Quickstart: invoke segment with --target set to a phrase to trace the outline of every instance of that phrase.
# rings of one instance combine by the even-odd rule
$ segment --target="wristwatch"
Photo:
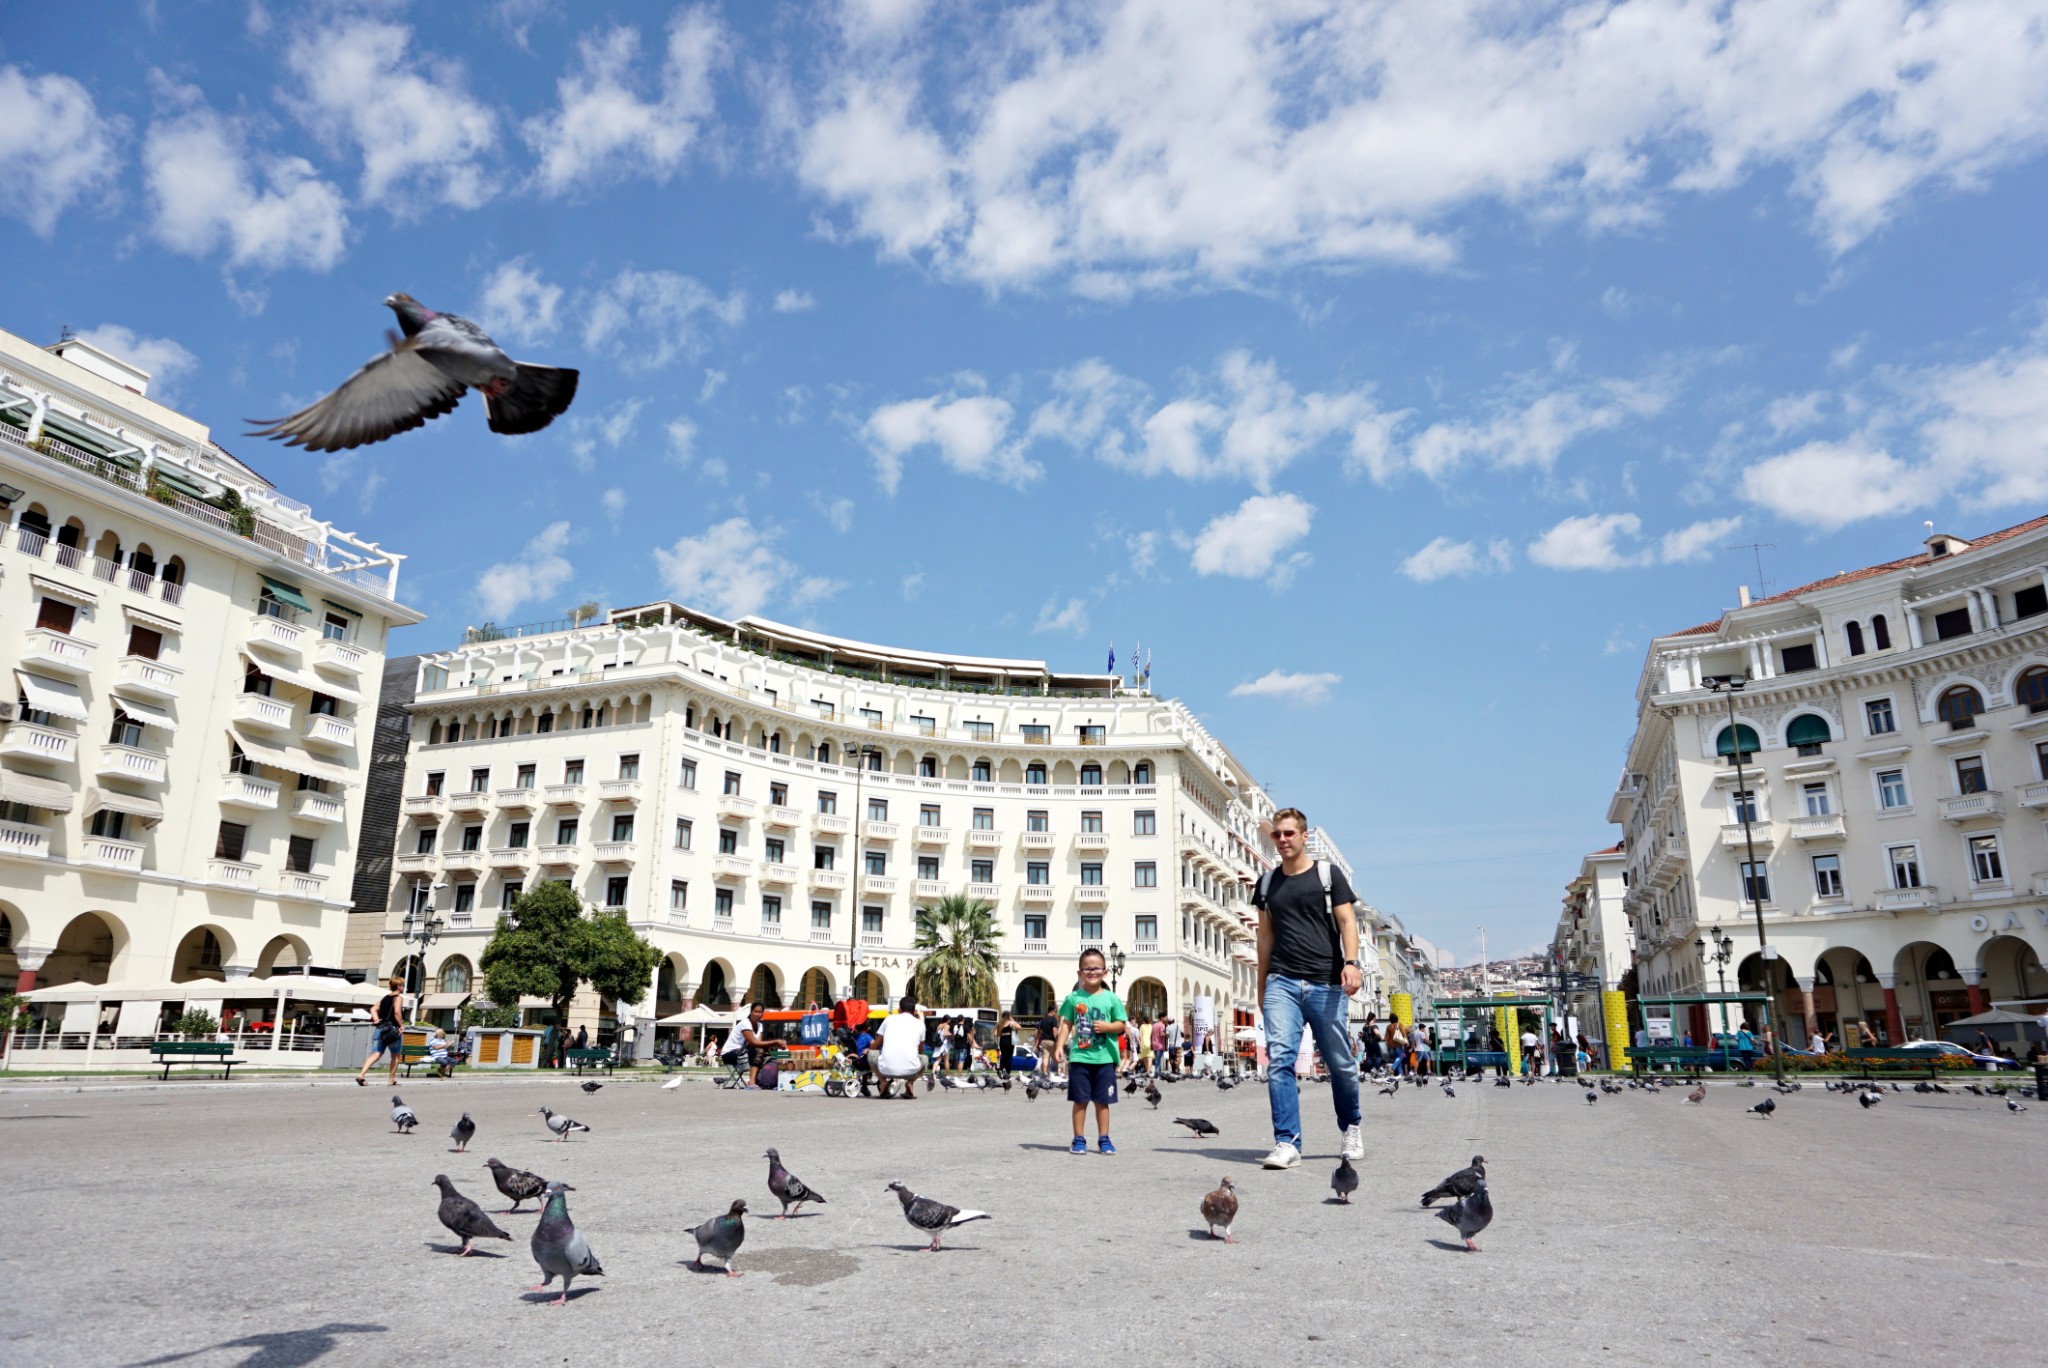
[[[1362,968],[1360,961],[1353,959],[1347,959],[1342,962],[1345,967]]]

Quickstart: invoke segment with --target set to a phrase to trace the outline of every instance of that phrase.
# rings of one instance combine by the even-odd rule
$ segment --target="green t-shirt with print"
[[[1063,1021],[1077,1023],[1082,1011],[1094,1022],[1126,1022],[1128,1018],[1124,1003],[1115,993],[1107,989],[1100,989],[1091,995],[1072,991],[1062,1002],[1058,1013]],[[1097,1034],[1087,1047],[1075,1047],[1075,1037],[1069,1037],[1069,1057],[1072,1062],[1088,1064],[1118,1063],[1120,1057],[1115,1037]]]

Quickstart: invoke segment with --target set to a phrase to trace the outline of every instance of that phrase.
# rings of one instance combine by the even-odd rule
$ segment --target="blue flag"
[[[1108,657],[1108,661],[1105,673],[1114,673],[1116,665],[1116,658],[1113,646],[1109,650]]]

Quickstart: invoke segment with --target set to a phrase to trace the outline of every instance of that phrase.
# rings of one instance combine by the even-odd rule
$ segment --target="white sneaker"
[[[1342,1152],[1344,1159],[1360,1160],[1364,1157],[1361,1125],[1355,1124],[1345,1131]]]
[[[1277,1144],[1263,1161],[1263,1168],[1275,1170],[1296,1168],[1300,1165],[1301,1159],[1299,1151],[1294,1145],[1282,1142]]]

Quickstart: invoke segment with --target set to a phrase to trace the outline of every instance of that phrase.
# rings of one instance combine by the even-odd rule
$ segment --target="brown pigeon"
[[[1216,1238],[1216,1228],[1221,1225],[1223,1233],[1220,1238],[1227,1243],[1236,1243],[1230,1231],[1238,1213],[1239,1204],[1232,1179],[1225,1175],[1218,1188],[1205,1195],[1200,1204],[1200,1210],[1212,1238]]]

